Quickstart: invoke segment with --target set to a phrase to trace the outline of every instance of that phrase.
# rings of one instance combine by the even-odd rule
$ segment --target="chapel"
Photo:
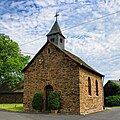
[[[81,114],[87,114],[96,112],[104,110],[103,109],[104,104],[103,91],[103,87],[102,80],[105,76],[98,72],[78,57],[75,55],[66,50],[65,49],[65,38],[61,31],[61,30],[58,23],[57,16],[56,19],[50,31],[47,35],[47,41],[39,51],[23,70],[24,74],[24,99],[23,97],[24,110],[28,111],[32,109],[32,100],[33,96],[36,92],[40,92],[42,94],[43,98],[43,109],[42,111],[44,112],[48,110],[48,104],[47,106],[48,100],[48,93],[51,91],[56,91],[60,93],[61,103],[61,107],[59,111],[60,113]]]

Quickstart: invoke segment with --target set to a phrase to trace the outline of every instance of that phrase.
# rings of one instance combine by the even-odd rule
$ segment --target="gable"
[[[90,66],[87,64],[82,60],[78,57],[69,52],[65,50],[64,51],[65,55],[66,54],[72,59],[77,62],[80,66],[81,67],[85,69],[98,75],[102,77],[103,77],[105,76],[99,73]]]
[[[32,63],[36,58],[43,50],[47,45],[48,44],[48,40],[45,44],[38,52],[28,64],[22,71],[22,72],[26,72],[25,71]]]
[[[27,69],[36,58],[43,50],[48,44],[49,43],[59,50],[70,58],[70,59],[79,64],[79,66],[89,71],[94,73],[95,74],[99,75],[99,76],[103,77],[105,76],[101,74],[95,70],[91,67],[78,57],[67,51],[59,48],[58,46],[53,43],[49,41],[48,40],[45,44],[39,51],[35,56],[23,70],[23,72]]]

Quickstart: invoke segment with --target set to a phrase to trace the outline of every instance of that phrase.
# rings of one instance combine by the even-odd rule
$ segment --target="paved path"
[[[0,120],[120,120],[120,109],[115,108],[111,110],[109,110],[102,112],[91,114],[85,116],[75,115],[61,115],[45,114],[36,114],[20,113],[15,113],[3,111],[1,109],[0,114]]]

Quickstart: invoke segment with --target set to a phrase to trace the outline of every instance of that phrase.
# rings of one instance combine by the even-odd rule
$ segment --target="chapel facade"
[[[96,112],[104,110],[103,109],[104,102],[103,99],[103,91],[102,78],[105,76],[99,73],[79,58],[71,53],[65,50],[65,44],[64,46],[65,40],[65,38],[62,33],[58,24],[57,18],[50,32],[47,35],[47,41],[45,44],[39,51],[35,56],[23,70],[25,78],[24,81],[24,97],[23,101],[24,105],[24,110],[28,111],[32,109],[32,105],[31,104],[34,93],[39,92],[43,95],[43,112],[47,111],[47,101],[48,93],[51,91],[55,91],[60,92],[61,104],[61,109],[58,111],[61,113],[82,114],[87,114]]]

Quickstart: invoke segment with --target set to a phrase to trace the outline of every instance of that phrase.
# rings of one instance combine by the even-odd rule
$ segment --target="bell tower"
[[[59,48],[64,49],[65,38],[62,33],[58,24],[57,17],[60,16],[56,13],[55,17],[56,17],[55,23],[54,24],[50,31],[47,35],[47,40],[52,42],[58,46]]]

